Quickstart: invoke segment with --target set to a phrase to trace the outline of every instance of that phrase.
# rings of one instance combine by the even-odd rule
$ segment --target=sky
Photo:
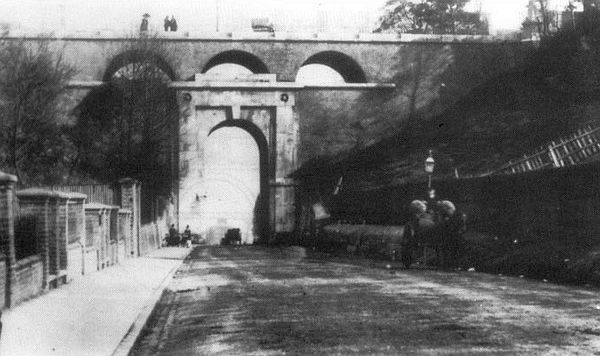
[[[148,12],[151,16],[150,25],[159,30],[166,15],[176,16],[181,31],[205,33],[210,32],[229,32],[248,31],[251,18],[269,18],[278,31],[297,32],[369,32],[373,30],[386,0],[187,0],[0,0],[0,23],[9,23],[12,29],[28,32],[65,32],[69,33],[99,31],[131,32],[138,28],[142,13]],[[488,16],[492,32],[518,29],[526,13],[527,0],[472,0],[471,8],[480,8]],[[554,8],[564,8],[569,0],[550,0]]]

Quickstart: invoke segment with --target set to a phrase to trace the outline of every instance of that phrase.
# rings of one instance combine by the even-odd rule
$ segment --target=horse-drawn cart
[[[435,251],[437,265],[447,268],[456,266],[463,249],[463,235],[466,230],[466,216],[458,212],[452,203],[448,201],[437,202],[428,204],[422,201],[414,200],[410,207],[413,217],[405,226],[401,254],[402,263],[408,268],[416,258],[422,257],[424,262],[427,263],[427,250]]]

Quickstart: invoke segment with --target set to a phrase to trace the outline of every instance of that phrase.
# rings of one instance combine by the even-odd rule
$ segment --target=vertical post
[[[17,181],[16,177],[12,175],[0,172],[0,251],[6,255],[6,287],[5,306],[10,307],[13,303],[13,297],[16,285],[16,260],[15,243],[14,226],[15,218],[14,214],[15,192],[15,185]]]
[[[49,239],[50,235],[49,212],[49,198],[44,199],[43,212],[43,230],[41,234],[41,241],[38,241],[40,253],[42,256],[43,270],[42,287],[44,291],[48,288],[49,272]]]
[[[36,230],[36,249],[42,260],[42,289],[45,290],[48,288],[50,271],[50,247],[49,243],[50,233],[50,200],[53,195],[52,191],[44,191],[31,189],[17,192],[16,195],[19,200],[20,209],[21,213],[25,212],[35,218]]]
[[[139,209],[140,205],[139,188],[139,183],[137,180],[130,178],[125,178],[118,181],[121,185],[121,207],[131,211],[131,224],[130,222],[131,229],[130,231],[134,245],[132,246],[130,251],[139,256],[140,254],[139,238],[140,222],[140,213]]]
[[[554,167],[559,167],[561,166],[559,161],[554,150],[554,143],[548,146],[548,151]]]

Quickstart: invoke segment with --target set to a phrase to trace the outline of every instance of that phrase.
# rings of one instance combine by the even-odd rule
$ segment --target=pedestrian
[[[189,225],[187,225],[183,233],[182,243],[185,244],[185,247],[190,248],[191,246],[191,231]]]
[[[167,32],[170,30],[171,26],[171,21],[169,19],[168,15],[167,15],[164,20],[164,31]]]
[[[140,32],[145,33],[148,31],[148,18],[151,16],[147,13],[146,12],[143,16],[143,18],[140,27]]]
[[[169,230],[169,245],[176,246],[180,245],[179,244],[179,235],[177,229],[176,229],[174,224],[172,224]]]
[[[170,24],[171,32],[176,32],[178,27],[178,25],[176,20],[172,14],[170,21]]]

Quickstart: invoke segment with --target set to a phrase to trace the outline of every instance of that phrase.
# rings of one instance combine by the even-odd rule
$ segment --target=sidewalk
[[[66,285],[5,311],[2,316],[3,327],[0,343],[0,355],[22,356],[69,355],[77,356],[94,355],[105,356],[112,355],[118,347],[121,354],[134,340],[127,340],[126,344],[118,346],[126,335],[139,331],[146,316],[152,309],[171,276],[191,250],[183,248],[170,248],[161,249],[143,257],[128,260],[123,263],[77,279]],[[128,335],[128,339],[132,339],[135,335]]]

